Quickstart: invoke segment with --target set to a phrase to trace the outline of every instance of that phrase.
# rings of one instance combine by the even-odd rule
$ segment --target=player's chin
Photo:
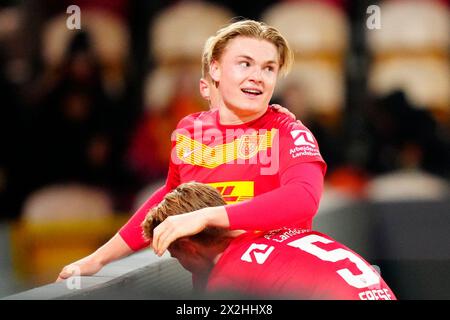
[[[260,113],[268,108],[268,104],[264,101],[244,101],[239,107],[241,113],[249,115],[254,114]]]

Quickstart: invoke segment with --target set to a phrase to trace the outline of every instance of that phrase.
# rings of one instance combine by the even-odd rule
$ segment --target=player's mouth
[[[247,96],[250,97],[256,97],[262,94],[263,92],[261,90],[254,88],[244,88],[240,90]]]

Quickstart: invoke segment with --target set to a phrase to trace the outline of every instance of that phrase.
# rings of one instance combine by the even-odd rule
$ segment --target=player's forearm
[[[216,207],[210,207],[198,210],[203,213],[203,215],[206,222],[205,225],[210,226],[217,227],[228,228],[230,225],[227,212],[225,208],[225,206],[220,206]]]
[[[99,263],[104,266],[109,263],[127,256],[134,252],[117,232],[107,243],[106,243],[95,251],[90,257],[93,260]]]
[[[318,205],[310,195],[305,187],[300,185],[283,186],[272,192],[261,195],[251,201],[244,202],[239,204],[226,206],[230,223],[230,229],[234,230],[238,229],[251,230],[271,230],[283,227],[289,227],[298,226],[305,222],[310,221],[317,211]]]

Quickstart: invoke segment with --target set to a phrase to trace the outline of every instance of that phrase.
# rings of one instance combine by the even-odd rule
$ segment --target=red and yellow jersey
[[[345,246],[324,234],[296,228],[285,228],[265,233],[260,232],[246,233],[233,240],[224,252],[211,272],[206,288],[208,292],[227,291],[262,298],[312,299],[317,300],[327,299],[338,300],[396,300],[395,295],[375,269],[359,255]]]
[[[180,182],[195,181],[211,184],[219,188],[228,199],[229,204],[251,198],[280,186],[279,176],[290,166],[297,163],[316,161],[324,163],[319,151],[318,145],[310,131],[304,126],[285,115],[268,108],[266,113],[262,117],[247,123],[239,125],[221,125],[219,121],[219,115],[217,110],[199,113],[188,116],[181,121],[172,136],[173,146],[171,160],[171,169],[176,172],[169,179],[175,188]]]
[[[120,233],[124,239],[132,248],[137,249],[144,245],[139,226],[149,209],[161,200],[163,195],[183,183],[194,181],[209,184],[217,188],[228,204],[226,208],[232,229],[261,230],[269,230],[284,226],[310,227],[319,202],[326,166],[320,154],[318,144],[313,135],[305,126],[286,115],[278,112],[269,107],[264,115],[252,121],[239,125],[221,125],[219,119],[219,113],[217,109],[190,115],[181,120],[172,135],[172,146],[168,176],[165,187],[159,191],[142,206],[128,224],[121,229]],[[281,209],[284,214],[272,215],[275,208]]]

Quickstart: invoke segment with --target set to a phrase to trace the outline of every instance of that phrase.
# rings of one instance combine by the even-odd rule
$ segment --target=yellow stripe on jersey
[[[176,134],[176,152],[179,159],[186,163],[211,169],[237,159],[247,160],[253,157],[260,151],[264,151],[272,147],[273,139],[278,130],[274,128],[261,134],[242,135],[231,142],[210,147],[204,144],[182,134]]]

